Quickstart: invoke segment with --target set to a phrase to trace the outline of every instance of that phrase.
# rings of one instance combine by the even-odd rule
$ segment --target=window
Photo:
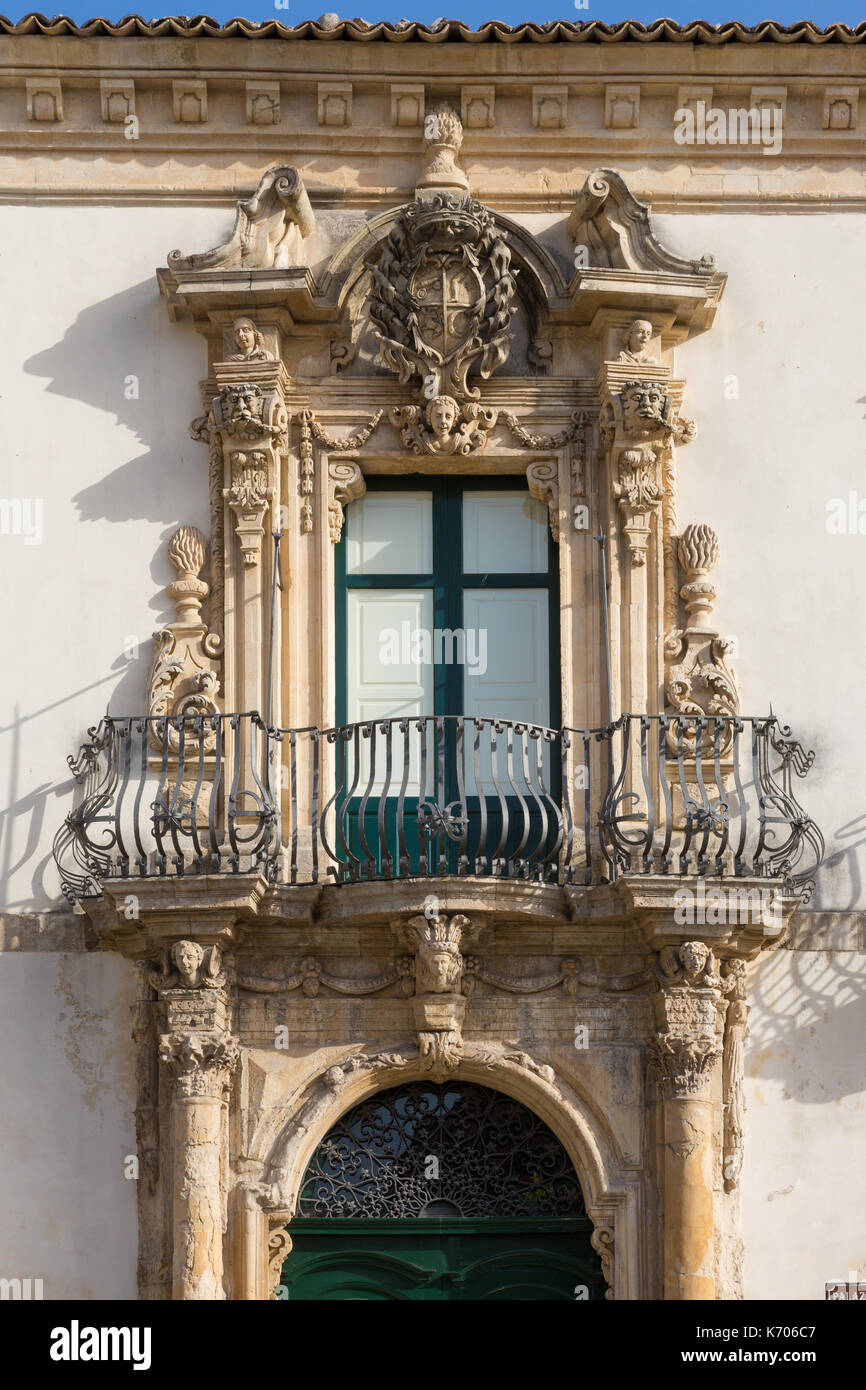
[[[338,723],[423,715],[483,716],[548,726],[558,721],[558,632],[557,575],[545,507],[530,496],[522,479],[453,478],[370,479],[366,496],[348,507],[344,536],[338,548]]]
[[[559,724],[559,620],[556,557],[549,536],[546,508],[530,496],[522,478],[402,478],[369,480],[366,496],[348,507],[343,537],[337,548],[338,724],[333,808],[337,853],[355,875],[414,872],[437,859],[439,871],[505,872],[505,859],[546,864],[554,860],[558,775],[549,744],[536,730]]]

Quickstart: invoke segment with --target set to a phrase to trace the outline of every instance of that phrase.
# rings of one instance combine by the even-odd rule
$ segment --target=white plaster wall
[[[164,587],[174,576],[166,557],[167,540],[181,521],[208,530],[207,451],[188,436],[188,424],[201,410],[197,381],[206,374],[205,343],[188,325],[171,325],[153,273],[174,246],[196,250],[212,244],[232,219],[221,210],[7,206],[0,208],[0,299],[6,327],[0,338],[0,379],[3,383],[3,460],[0,497],[43,499],[44,537],[41,544],[25,544],[23,536],[0,535],[0,592],[4,623],[4,677],[0,688],[0,878],[6,910],[21,911],[57,905],[58,881],[49,853],[53,834],[69,808],[71,783],[65,759],[108,706],[119,715],[141,710],[153,631],[172,616]],[[126,399],[124,382],[130,374],[139,378],[139,399]],[[138,660],[123,656],[129,637],[141,642]]]
[[[866,954],[853,952],[809,952],[781,950],[758,965],[753,984],[750,1046],[747,1053],[745,1159],[742,1183],[745,1296],[750,1299],[823,1299],[826,1281],[866,1278],[866,1141],[866,1095],[864,1091],[863,1041],[866,1031]]]
[[[863,216],[853,214],[665,216],[657,219],[659,236],[683,254],[712,253],[729,279],[713,329],[680,350],[680,370],[687,383],[684,410],[698,421],[699,438],[679,452],[680,527],[692,521],[709,522],[719,534],[722,556],[717,572],[719,630],[736,638],[744,711],[760,715],[771,707],[819,757],[802,786],[802,801],[826,834],[828,856],[811,906],[844,909],[864,906],[866,859],[866,728],[863,693],[866,676],[866,620],[862,603],[866,574],[866,535],[828,535],[827,502],[855,490],[866,505],[866,382],[863,337],[866,314],[866,277],[862,272]],[[725,399],[725,382],[732,375],[739,383],[739,399]]]
[[[4,1219],[0,1225],[0,1278],[43,1278],[45,1299],[136,1299],[137,1222],[135,1181],[124,1178],[124,1157],[135,1152],[133,1045],[130,1036],[135,979],[133,966],[114,954],[3,953],[0,957],[0,1052],[5,1060],[0,1072],[0,1181]]]

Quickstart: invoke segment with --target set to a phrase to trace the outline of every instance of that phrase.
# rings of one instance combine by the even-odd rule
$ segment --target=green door
[[[605,1285],[589,1242],[592,1226],[587,1219],[535,1222],[428,1218],[420,1220],[297,1220],[290,1225],[294,1249],[282,1268],[281,1297],[294,1301],[343,1300],[433,1300],[468,1301],[498,1300],[551,1301],[597,1300],[604,1297]]]
[[[413,1082],[374,1094],[343,1116],[317,1148],[302,1182],[297,1215],[289,1227],[293,1248],[283,1267],[278,1297],[290,1301],[345,1300],[594,1300],[604,1298],[606,1288],[578,1178],[562,1143],[538,1117],[510,1096],[476,1084],[457,1080],[445,1083]]]

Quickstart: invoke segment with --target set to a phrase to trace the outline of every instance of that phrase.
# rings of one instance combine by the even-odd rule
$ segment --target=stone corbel
[[[530,495],[548,507],[551,535],[556,542],[560,540],[560,495],[557,459],[538,459],[529,464],[526,470],[526,476]]]
[[[330,459],[328,465],[328,521],[331,540],[336,544],[340,541],[345,517],[344,508],[349,502],[361,498],[366,491],[366,484],[360,464],[354,460]]]
[[[292,1250],[293,1242],[286,1227],[289,1219],[288,1212],[269,1212],[267,1216],[268,1229],[267,1282],[268,1300],[274,1300],[278,1298],[277,1290],[279,1286],[283,1263]]]
[[[211,437],[220,440],[223,456],[223,475],[229,484],[222,489],[223,496],[235,518],[235,528],[244,565],[253,568],[259,562],[264,531],[264,519],[276,492],[280,457],[288,449],[288,415],[284,401],[285,377],[280,363],[253,347],[249,353],[240,352],[227,362],[217,364],[216,371],[219,392],[213,399],[208,425]],[[235,328],[248,322],[253,331],[253,344],[261,336],[250,320],[237,320]]]
[[[712,950],[701,941],[690,941],[678,948],[664,947],[660,953],[657,969],[656,1018],[657,1030],[650,1043],[650,1065],[663,1095],[675,1099],[707,1096],[712,1070],[721,1052],[719,1003],[722,995],[722,982],[718,974]]]
[[[734,717],[739,711],[740,704],[737,680],[729,661],[731,643],[720,636],[710,619],[717,591],[708,577],[720,557],[716,533],[707,525],[690,525],[683,531],[676,548],[676,556],[685,581],[679,591],[685,605],[687,624],[666,634],[664,647],[667,664],[666,683],[666,701],[668,709],[678,715]],[[692,749],[696,740],[689,734],[689,745]]]
[[[176,607],[176,621],[154,634],[154,655],[147,681],[147,714],[156,717],[218,714],[216,699],[220,687],[216,657],[222,648],[219,636],[211,633],[201,617],[201,606],[209,591],[207,584],[199,577],[206,561],[207,543],[202,533],[192,526],[182,526],[172,536],[168,549],[169,560],[179,576],[166,588]],[[169,727],[165,732],[169,747],[175,752],[179,746],[180,735],[177,729]],[[162,749],[163,737],[156,725],[150,724],[149,739],[152,746]]]
[[[607,394],[600,416],[601,445],[608,455],[611,482],[633,566],[645,566],[653,523],[661,514],[666,484],[666,470],[675,443],[687,443],[696,435],[693,422],[677,416],[674,398],[669,391],[665,368],[649,367],[638,378],[634,365],[630,364],[606,364],[603,376]]]

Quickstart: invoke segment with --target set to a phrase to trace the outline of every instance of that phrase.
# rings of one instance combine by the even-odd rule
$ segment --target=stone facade
[[[746,1045],[755,980],[823,914],[803,909],[823,844],[791,789],[812,759],[785,731],[755,717],[733,642],[715,612],[723,560],[737,555],[737,532],[716,533],[715,490],[688,481],[693,440],[718,438],[719,412],[692,404],[692,357],[723,321],[732,286],[710,240],[663,234],[656,214],[866,209],[857,163],[859,46],[768,43],[773,71],[757,79],[748,43],[493,44],[393,44],[387,34],[302,29],[257,39],[255,81],[243,32],[72,34],[60,40],[31,26],[15,36],[16,70],[0,94],[0,182],[9,203],[27,201],[27,179],[39,171],[49,199],[214,205],[215,245],[152,246],[161,306],[199,380],[201,404],[188,426],[195,509],[174,519],[162,578],[174,611],[156,634],[150,667],[120,713],[139,718],[103,723],[72,769],[86,787],[57,842],[62,888],[86,916],[82,946],[121,954],[139,976],[133,1031],[138,1212],[138,1289],[141,1299],[268,1299],[278,1281],[307,1164],[336,1121],[363,1098],[410,1080],[477,1082],[514,1097],[543,1119],[565,1147],[580,1180],[610,1298],[706,1299],[744,1296],[741,1197],[749,1160]],[[334,730],[337,700],[334,548],[368,479],[413,473],[519,478],[546,509],[558,560],[561,705],[563,783],[581,788],[553,865],[510,874],[332,873],[321,856],[325,797],[339,781],[334,739],[306,747],[272,731]],[[735,170],[711,144],[675,145],[675,113],[698,103],[768,108],[785,141],[775,163],[761,147],[738,149]],[[156,838],[133,843],[125,802],[133,746],[154,799]],[[742,770],[749,757],[759,821],[747,821]],[[733,883],[746,912],[705,907]],[[433,263],[439,297],[430,309],[418,287]],[[462,317],[444,349],[441,324],[456,304]],[[101,841],[88,822],[107,806],[111,828]],[[221,800],[220,777],[234,774],[231,803]],[[765,833],[768,805],[784,830]]]

